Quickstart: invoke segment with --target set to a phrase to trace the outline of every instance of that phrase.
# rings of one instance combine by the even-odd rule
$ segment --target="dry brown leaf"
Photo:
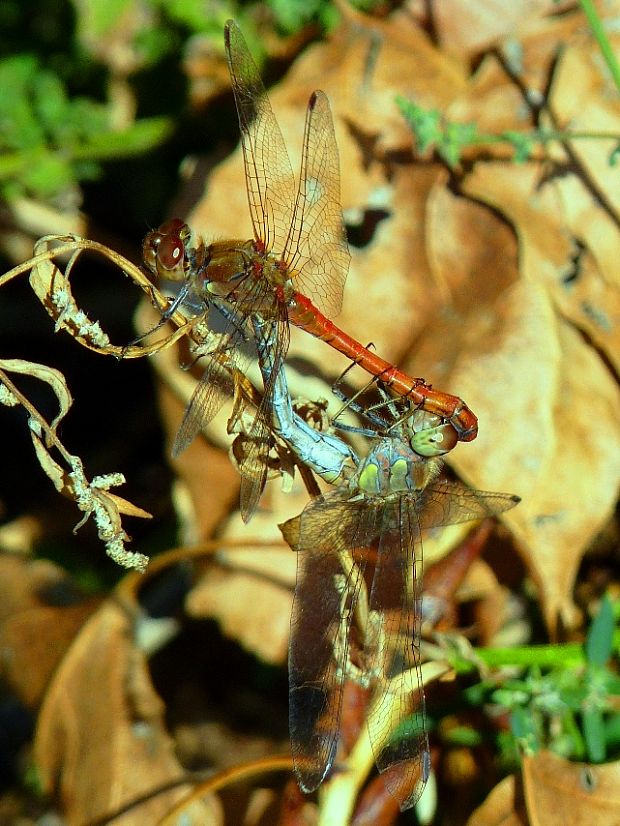
[[[580,826],[591,823],[597,826],[617,826],[620,822],[620,762],[603,765],[595,765],[572,763],[553,753],[543,751],[531,757],[525,757],[523,761],[523,786],[530,826],[548,826],[554,822],[565,826]]]
[[[523,797],[523,790],[520,778],[510,775],[502,780],[490,793],[483,804],[475,810],[467,822],[467,826],[530,826]],[[546,826],[550,826],[553,821],[549,822]]]
[[[80,627],[97,606],[93,600],[76,602],[73,585],[66,573],[52,563],[42,560],[33,561],[26,558],[6,554],[0,556],[0,649],[2,653],[2,677],[22,701],[29,707],[35,706],[40,702],[51,675]]]
[[[569,235],[562,225],[554,183],[537,186],[539,173],[534,163],[523,166],[494,163],[477,166],[465,182],[465,191],[496,206],[512,221],[519,240],[521,282],[495,307],[495,319],[502,323],[498,338],[480,337],[490,351],[475,361],[475,372],[463,377],[464,384],[473,379],[472,387],[462,392],[481,416],[481,431],[484,423],[483,411],[488,410],[489,421],[503,421],[503,444],[492,456],[515,474],[512,489],[525,500],[506,520],[517,532],[530,567],[542,590],[547,621],[553,629],[558,611],[570,625],[572,612],[570,598],[578,565],[590,542],[612,513],[620,480],[620,393],[617,383],[594,348],[554,311],[564,274],[569,272],[572,249]],[[455,454],[454,465],[470,477],[472,452]],[[480,392],[486,383],[488,390],[486,406],[480,399]],[[484,446],[485,438],[482,434],[476,448]]]
[[[85,625],[57,671],[42,708],[36,732],[35,757],[43,786],[49,792],[56,788],[62,802],[67,823],[77,826],[108,815],[143,796],[153,795],[114,820],[123,825],[154,823],[190,788],[184,784],[158,794],[159,789],[183,778],[183,771],[173,753],[173,745],[163,725],[163,705],[151,684],[144,656],[132,640],[132,623],[127,611],[110,599]],[[217,800],[193,807],[190,823],[202,826],[223,823]]]
[[[5,661],[3,677],[16,695],[27,707],[34,708],[40,704],[55,669],[83,624],[96,608],[97,602],[89,601],[71,606],[43,606],[24,610],[0,624],[0,645]]]
[[[1,554],[0,559],[0,623],[8,618],[25,609],[36,607],[42,604],[42,596],[57,588],[61,590],[70,584],[66,573],[52,562],[45,560],[32,560],[15,555],[7,554]]]
[[[226,561],[226,568],[211,567],[188,596],[186,606],[188,614],[197,617],[208,617],[217,619],[224,634],[240,643],[247,650],[269,663],[280,664],[286,660],[293,589],[295,578],[295,558],[289,548],[282,547],[273,550],[261,549],[220,552],[220,557]]]
[[[442,46],[449,52],[462,52],[466,55],[485,50],[516,33],[526,20],[528,24],[545,15],[558,13],[560,7],[567,7],[568,3],[559,3],[552,0],[478,0],[474,3],[463,0],[443,0],[433,4],[433,22]]]
[[[588,183],[600,194],[605,205],[610,208],[617,225],[620,218],[620,168],[610,166],[610,156],[618,143],[617,136],[620,130],[620,106],[617,91],[591,33],[581,32],[563,50],[553,78],[553,84],[549,97],[549,106],[560,128],[582,133],[608,133],[614,136],[607,139],[591,139],[573,140],[570,144],[571,151],[579,161],[586,174]],[[620,47],[620,37],[611,35],[611,49],[617,52]],[[610,3],[608,12],[615,7],[614,15],[618,14],[618,3]]]
[[[506,130],[524,131],[533,128],[532,115],[528,108],[524,106],[522,92],[509,75],[496,54],[491,53],[485,56],[469,84],[465,93],[452,102],[445,112],[446,121],[460,123],[475,123],[480,133],[499,133]],[[487,150],[496,158],[511,160],[514,156],[514,150],[507,145],[490,145]],[[476,147],[464,153],[466,158],[475,158],[479,151]]]
[[[557,190],[566,224],[564,229],[572,235],[576,242],[573,270],[566,279],[559,278],[549,285],[558,310],[589,337],[616,371],[620,373],[620,280],[618,276],[617,263],[620,252],[620,234],[616,222],[598,201],[585,192],[586,184],[579,178],[572,176],[558,181]]]

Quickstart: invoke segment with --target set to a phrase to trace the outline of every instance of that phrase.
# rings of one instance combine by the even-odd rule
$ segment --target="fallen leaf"
[[[164,727],[162,702],[151,685],[144,656],[132,640],[132,622],[126,609],[110,599],[87,622],[57,671],[40,713],[35,740],[35,757],[43,787],[49,793],[56,789],[62,801],[63,813],[68,823],[77,826],[112,814],[135,801],[140,801],[114,820],[123,826],[157,822],[190,787],[182,782],[184,773],[173,752],[173,744]],[[195,804],[188,823],[217,826],[222,820],[217,801]]]
[[[521,780],[513,774],[502,780],[490,793],[483,804],[476,809],[467,821],[467,826],[530,826],[526,811]]]
[[[617,826],[620,821],[620,762],[601,765],[572,763],[550,752],[543,751],[533,756],[523,758],[523,786],[530,826],[547,826],[551,823],[561,823],[565,826],[580,826],[585,823],[595,823],[599,826]]]
[[[24,704],[32,708],[39,704],[54,671],[81,626],[96,607],[98,601],[82,599],[68,575],[53,563],[43,560],[32,560],[23,557],[4,554],[0,557],[0,644],[2,677]]]
[[[541,0],[479,0],[474,4],[461,0],[443,0],[433,8],[433,20],[440,41],[446,50],[470,54],[487,50],[497,43],[516,35],[523,28],[524,20],[529,24],[546,14],[559,14],[558,6],[564,7],[570,4]]]
[[[552,630],[560,613],[570,626],[573,614],[571,596],[578,565],[590,542],[612,514],[620,481],[620,420],[618,415],[620,392],[616,381],[597,352],[556,310],[558,281],[570,265],[571,247],[557,214],[554,184],[538,186],[538,172],[533,164],[517,168],[506,164],[487,164],[476,168],[466,181],[465,190],[501,209],[512,221],[520,243],[520,281],[495,309],[495,317],[503,320],[499,339],[486,356],[476,359],[477,376],[470,371],[462,379],[472,385],[464,394],[481,413],[487,408],[490,421],[503,421],[502,447],[493,450],[493,458],[514,475],[512,489],[525,500],[505,521],[515,529],[544,600],[545,617]],[[469,477],[471,453],[455,454],[454,466]],[[486,384],[487,402],[475,402]],[[482,434],[475,447],[484,447],[486,437]],[[488,335],[479,339],[488,346],[493,341]]]

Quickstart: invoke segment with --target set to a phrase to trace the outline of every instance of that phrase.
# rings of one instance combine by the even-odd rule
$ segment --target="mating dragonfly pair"
[[[186,411],[172,451],[178,455],[223,406],[236,377],[245,374],[249,363],[248,344],[253,342],[263,378],[263,395],[247,429],[248,448],[240,467],[242,475],[241,512],[246,521],[251,517],[264,487],[273,435],[284,441],[298,462],[335,486],[335,490],[313,499],[299,516],[280,527],[297,556],[298,567],[289,652],[290,734],[297,778],[306,792],[316,789],[334,765],[338,743],[344,684],[354,678],[372,692],[366,723],[377,766],[402,809],[416,802],[430,770],[420,664],[421,534],[424,529],[495,515],[514,506],[518,499],[512,495],[472,491],[459,484],[439,481],[442,454],[477,435],[477,419],[461,399],[435,389],[419,378],[411,378],[338,329],[329,319],[340,310],[350,258],[340,203],[339,162],[333,122],[327,98],[320,90],[312,94],[307,111],[299,182],[293,173],[283,138],[258,71],[238,26],[231,20],[225,26],[225,48],[239,119],[253,238],[202,243],[181,219],[172,219],[144,239],[144,264],[158,277],[181,283],[173,308],[187,301],[221,313],[227,324]],[[313,429],[293,411],[284,371],[291,322],[332,346],[380,380],[385,394],[396,394],[378,411],[367,413],[371,449],[362,459],[341,436]],[[370,592],[365,587],[366,561],[372,548],[377,549]],[[407,717],[406,735],[394,735]]]

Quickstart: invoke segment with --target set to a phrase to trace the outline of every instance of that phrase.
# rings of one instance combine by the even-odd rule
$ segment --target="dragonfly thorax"
[[[400,495],[422,490],[439,474],[441,467],[441,460],[436,458],[423,458],[412,451],[402,441],[389,438],[384,438],[379,441],[363,462],[354,482],[359,491],[369,496],[385,497],[391,494]]]
[[[205,265],[195,276],[200,280],[202,288],[212,294],[224,297],[234,295],[235,291],[250,273],[253,248],[251,241],[232,239],[233,240],[217,241],[213,242],[206,248]]]

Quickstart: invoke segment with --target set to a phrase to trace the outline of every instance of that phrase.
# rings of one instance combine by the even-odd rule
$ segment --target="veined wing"
[[[207,367],[195,389],[184,414],[182,422],[173,442],[172,453],[173,457],[178,457],[189,445],[201,429],[211,421],[219,411],[225,402],[232,397],[233,389],[233,383],[231,372],[233,366],[240,368],[238,356],[231,354],[227,342],[223,342],[208,357],[209,361]]]
[[[421,493],[412,494],[418,514],[420,530],[486,518],[495,516],[510,509],[520,502],[520,497],[511,494],[482,491],[470,489],[457,482],[440,481],[429,484]]]
[[[266,483],[268,471],[269,452],[273,444],[273,437],[263,418],[262,408],[264,396],[258,394],[245,374],[234,371],[234,381],[235,393],[232,414],[228,422],[228,433],[241,434],[241,440],[234,445],[235,462],[241,475],[240,498],[240,511],[244,522],[248,522],[256,509]]]
[[[289,234],[281,256],[293,272],[296,289],[311,298],[321,311],[331,318],[340,312],[350,258],[340,200],[340,180],[339,157],[332,115],[327,97],[322,91],[315,91],[310,97],[306,116],[299,187]]]
[[[350,655],[351,626],[362,588],[366,549],[374,530],[374,514],[368,510],[364,499],[351,500],[349,492],[337,491],[311,501],[301,515],[280,526],[284,536],[297,554],[297,581],[293,605],[289,651],[289,725],[295,770],[301,787],[308,793],[318,787],[333,764],[339,739],[344,680],[351,674]],[[351,564],[353,554],[358,564]]]
[[[416,804],[430,771],[430,756],[425,724],[425,706],[420,659],[422,564],[421,530],[496,515],[514,506],[519,500],[513,495],[469,490],[458,483],[436,482],[419,492],[404,495],[388,501],[377,499],[377,504],[382,510],[377,559],[369,603],[369,617],[364,655],[367,672],[374,685],[368,721],[369,733],[377,766],[388,788],[404,810]]]
[[[296,183],[282,134],[274,115],[257,67],[252,58],[242,33],[234,21],[230,20],[225,25],[225,44],[229,69],[240,125],[249,206],[255,238],[263,242],[267,250],[274,249],[277,253],[283,248],[291,226],[296,190]]]
[[[251,316],[252,330],[247,320],[222,298],[218,299],[217,304],[227,320],[227,329],[222,340],[212,354],[207,354],[209,361],[204,374],[196,388],[188,406],[173,445],[173,455],[177,456],[187,447],[200,430],[210,422],[225,402],[232,397],[234,389],[233,374],[235,370],[245,375],[252,357],[251,343],[253,334],[267,337],[274,353],[275,363],[281,364],[289,342],[289,327],[279,319],[287,312],[274,301],[271,306],[265,302],[265,294],[270,295],[269,287],[264,281],[254,280],[246,300],[260,302],[267,317],[259,320]],[[273,387],[270,382],[265,386],[262,399],[248,429],[248,449],[240,470],[242,478],[240,508],[244,521],[249,521],[257,505],[264,488],[267,476],[267,463],[271,440],[269,425]]]
[[[377,500],[379,536],[377,559],[370,597],[368,623],[365,638],[364,661],[373,690],[368,718],[368,729],[377,767],[383,775],[384,782],[403,810],[414,805],[422,792],[430,770],[430,755],[425,723],[425,706],[420,657],[422,567],[422,549],[417,514],[408,495],[387,501]]]

